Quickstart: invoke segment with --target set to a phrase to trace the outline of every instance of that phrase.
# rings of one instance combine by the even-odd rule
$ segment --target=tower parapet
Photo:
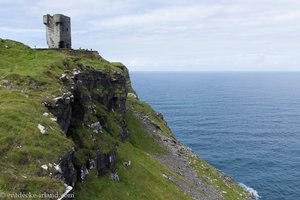
[[[71,48],[71,22],[70,17],[60,14],[56,14],[52,16],[48,14],[43,16],[43,22],[46,26],[46,33],[47,43],[49,48]]]

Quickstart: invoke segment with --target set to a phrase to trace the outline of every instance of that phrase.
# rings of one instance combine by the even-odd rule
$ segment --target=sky
[[[86,48],[96,50],[106,59],[112,61],[119,61],[123,63],[132,71],[300,71],[300,0],[294,0],[63,0],[0,0],[0,38],[17,40],[33,47],[47,47],[45,29],[42,19],[43,14],[55,14],[60,13],[71,17],[72,29],[72,48]]]

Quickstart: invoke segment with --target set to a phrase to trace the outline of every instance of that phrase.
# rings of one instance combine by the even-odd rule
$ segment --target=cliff
[[[190,149],[181,144],[174,136],[161,115],[145,103],[140,101],[131,86],[127,68],[120,63],[112,63],[105,60],[96,52],[79,50],[40,50],[32,49],[20,43],[9,40],[0,40],[0,176],[0,193],[5,200],[14,197],[22,199],[22,195],[28,199],[69,199],[73,197],[77,199],[226,199],[252,199],[251,195],[236,184],[232,179],[216,169],[199,157]]]

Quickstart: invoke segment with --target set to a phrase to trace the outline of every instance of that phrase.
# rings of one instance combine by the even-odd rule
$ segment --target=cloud
[[[198,20],[202,20],[206,18],[215,14],[220,9],[219,6],[207,6],[200,5],[196,6],[192,6],[174,7],[159,9],[154,10],[147,13],[142,13],[129,15],[121,16],[103,21],[98,24],[97,21],[93,21],[93,24],[100,27],[114,28],[127,27],[135,26],[138,27],[154,26],[161,25],[166,25],[171,26],[175,24],[189,22]]]
[[[267,6],[264,1],[260,2],[254,0],[252,3],[240,3],[242,2],[227,4],[215,4],[199,3],[183,6],[171,6],[162,8],[152,9],[147,12],[122,15],[102,20],[90,20],[91,24],[103,28],[124,28],[158,26],[163,25],[169,27],[185,24],[193,26],[200,24],[209,24],[206,22],[213,22],[212,26],[216,25],[221,27],[231,25],[256,26],[265,25],[271,23],[281,23],[283,24],[290,21],[297,22],[300,16],[300,4],[298,2],[299,8],[294,9],[282,7],[276,3],[274,7],[272,5],[269,0]]]
[[[38,33],[45,32],[45,30],[43,29],[26,29],[16,28],[4,27],[0,27],[0,31],[10,32],[15,33]]]
[[[31,12],[38,13],[36,14],[41,14],[41,12],[46,13],[63,13],[71,16],[75,18],[80,18],[84,19],[93,16],[101,16],[112,15],[115,13],[123,13],[134,6],[134,1],[128,0],[113,0],[109,1],[105,0],[84,0],[86,1],[78,0],[67,0],[62,3],[61,0],[41,0],[37,2],[37,3],[30,7]]]

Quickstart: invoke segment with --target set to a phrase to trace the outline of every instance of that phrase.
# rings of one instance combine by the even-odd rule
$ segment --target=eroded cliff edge
[[[68,50],[35,50],[15,41],[1,40],[0,45],[0,151],[1,155],[0,162],[0,190],[3,196],[14,193],[33,194],[54,194],[53,199],[72,197],[74,193],[75,199],[233,199],[251,199],[250,194],[243,190],[230,178],[211,166],[178,141],[173,135],[160,113],[153,110],[149,105],[140,101],[131,86],[127,68],[120,63],[111,63],[103,59],[97,52]]]

